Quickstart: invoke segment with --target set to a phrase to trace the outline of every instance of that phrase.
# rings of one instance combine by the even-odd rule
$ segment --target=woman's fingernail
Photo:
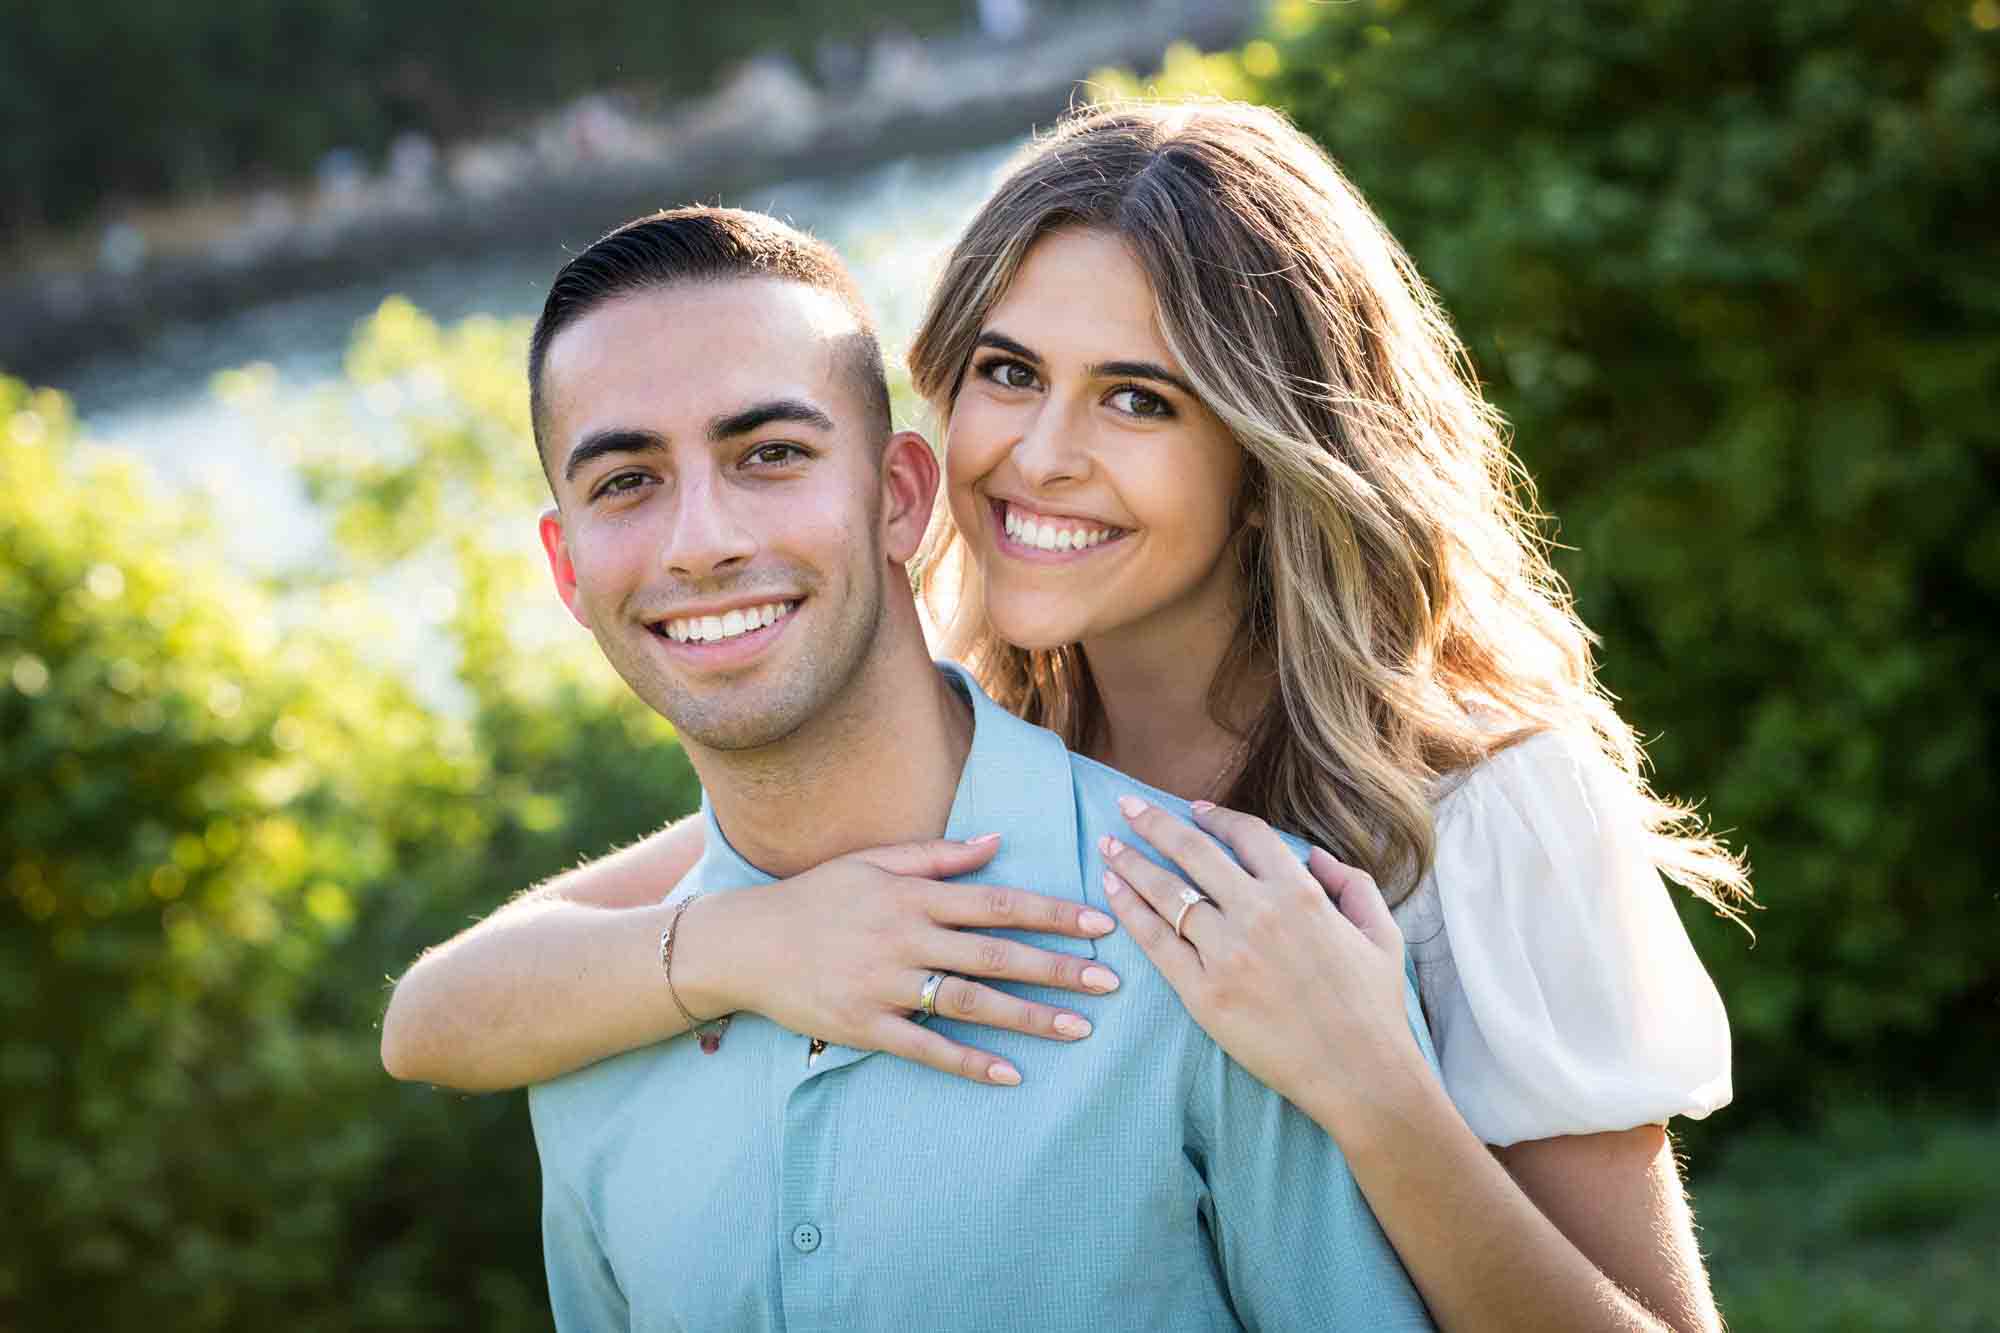
[[[1088,989],[1100,993],[1107,993],[1118,988],[1120,981],[1116,975],[1102,966],[1094,965],[1085,968],[1081,975],[1082,984]]]
[[[1021,1076],[1015,1068],[1008,1064],[997,1061],[989,1066],[989,1077],[992,1082],[1007,1086],[1018,1086],[1021,1081]]]
[[[1114,837],[1108,834],[1102,836],[1099,841],[1099,848],[1101,855],[1108,859],[1117,855],[1124,850],[1124,844]]]
[[[970,846],[982,846],[997,843],[1001,835],[997,833],[986,833],[967,839],[965,845]]]
[[[1127,795],[1119,798],[1117,804],[1122,814],[1129,820],[1137,817],[1147,809],[1147,803],[1134,796]]]
[[[1215,802],[1206,800],[1197,800],[1191,803],[1192,811],[1197,814],[1205,814],[1216,808]]]
[[[1094,934],[1105,934],[1115,929],[1115,921],[1105,914],[1094,909],[1087,909],[1079,915],[1078,922],[1081,929]]]
[[[1065,1013],[1057,1016],[1053,1022],[1053,1028],[1059,1034],[1068,1038],[1079,1039],[1088,1035],[1092,1029],[1088,1021],[1077,1015]]]
[[[1107,897],[1115,897],[1124,891],[1127,886],[1122,879],[1114,872],[1108,869],[1102,875],[1102,885]]]

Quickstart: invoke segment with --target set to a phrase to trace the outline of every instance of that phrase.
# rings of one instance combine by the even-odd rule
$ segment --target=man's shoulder
[[[1087,800],[1096,805],[1115,807],[1118,800],[1127,796],[1135,796],[1181,818],[1189,818],[1192,813],[1191,804],[1183,799],[1082,754],[1070,752],[1069,757],[1074,782],[1080,801]]]
[[[1116,803],[1123,797],[1134,796],[1180,819],[1191,821],[1194,813],[1190,802],[1093,759],[1072,752],[1070,758],[1079,808],[1088,817],[1123,820]],[[1278,836],[1303,860],[1309,851],[1308,843],[1281,830]]]

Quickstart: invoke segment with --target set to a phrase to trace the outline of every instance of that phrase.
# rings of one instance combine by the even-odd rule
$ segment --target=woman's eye
[[[1018,361],[1006,359],[996,359],[986,363],[981,369],[986,378],[1003,387],[1018,390],[1033,389],[1037,384],[1037,376],[1032,368]]]
[[[1171,405],[1161,395],[1142,388],[1128,386],[1115,391],[1107,401],[1116,409],[1136,417],[1147,418],[1166,418],[1174,415]]]

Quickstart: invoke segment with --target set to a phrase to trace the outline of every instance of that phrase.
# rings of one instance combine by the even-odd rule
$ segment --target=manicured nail
[[[1016,1086],[1020,1084],[1021,1077],[1018,1071],[1010,1065],[1003,1062],[995,1062],[989,1068],[988,1072],[990,1080],[995,1083],[1007,1086]]]
[[[1119,798],[1117,804],[1122,814],[1129,820],[1137,817],[1147,809],[1147,803],[1134,796],[1127,795]]]
[[[1065,1013],[1057,1016],[1053,1021],[1053,1028],[1059,1034],[1068,1038],[1079,1039],[1088,1035],[1092,1029],[1088,1021],[1077,1015]]]
[[[1127,887],[1123,880],[1114,872],[1108,869],[1103,872],[1102,885],[1107,897],[1114,897],[1122,893]]]
[[[1205,814],[1216,808],[1215,803],[1207,800],[1197,800],[1191,803],[1192,811],[1197,814]]]
[[[1115,921],[1103,913],[1091,908],[1079,914],[1078,923],[1080,928],[1093,934],[1105,934],[1115,929]]]
[[[1087,989],[1100,993],[1106,993],[1116,990],[1120,984],[1119,978],[1109,970],[1101,966],[1093,965],[1084,968],[1080,979]]]
[[[1101,855],[1107,859],[1115,856],[1124,850],[1124,844],[1109,834],[1101,836],[1098,845]]]
[[[966,840],[965,846],[982,846],[997,843],[1000,839],[1001,835],[997,833],[986,833]]]

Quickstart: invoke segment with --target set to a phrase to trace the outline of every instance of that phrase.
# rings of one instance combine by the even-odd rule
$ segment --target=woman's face
[[[955,403],[946,439],[947,480],[952,511],[971,551],[993,627],[1008,642],[1029,649],[1115,641],[1196,647],[1233,629],[1242,575],[1231,548],[1233,504],[1243,480],[1244,452],[1218,419],[1198,401],[1157,328],[1155,297],[1146,276],[1116,234],[1073,228],[1050,233],[1034,244],[1010,286],[988,315]]]

